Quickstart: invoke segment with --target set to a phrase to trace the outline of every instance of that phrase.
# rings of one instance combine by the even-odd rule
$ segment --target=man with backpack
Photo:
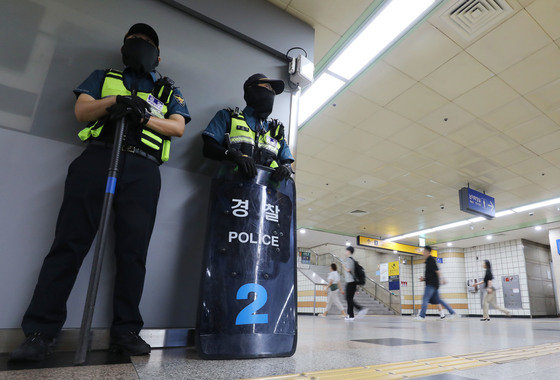
[[[357,318],[361,318],[367,314],[368,309],[361,306],[353,301],[357,289],[357,285],[363,285],[365,282],[365,274],[363,269],[358,262],[353,259],[354,248],[351,246],[346,247],[346,258],[343,263],[345,272],[346,291],[347,311],[346,321],[354,321],[354,308],[358,309]]]

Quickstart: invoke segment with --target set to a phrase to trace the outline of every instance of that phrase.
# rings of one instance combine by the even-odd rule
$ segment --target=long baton
[[[108,235],[107,231],[111,215],[117,179],[118,169],[121,156],[121,151],[123,139],[125,131],[125,121],[123,117],[117,124],[108,175],[99,228],[97,233],[96,248],[94,254],[90,278],[80,331],[79,337],[79,341],[74,360],[74,364],[80,365],[85,363],[89,347],[91,328],[102,265],[104,255],[106,248]]]

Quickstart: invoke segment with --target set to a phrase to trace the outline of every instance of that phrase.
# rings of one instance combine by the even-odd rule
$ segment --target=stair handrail
[[[309,280],[313,283],[314,288],[313,295],[313,314],[315,317],[316,313],[316,300],[317,286],[319,285],[324,286],[327,284],[325,280],[321,278],[321,282],[317,282],[303,271],[303,269],[298,267],[297,270]]]
[[[387,307],[392,311],[400,315],[400,311],[393,307],[392,297],[397,295],[388,289],[374,280],[369,277],[370,276],[365,275],[366,281],[370,281],[374,286],[374,293],[363,286],[360,286],[362,290]],[[344,265],[342,260],[337,256],[329,252],[324,253],[320,254],[316,252],[312,249],[306,248],[305,250],[310,252],[315,255],[315,265],[318,265],[318,260],[319,256],[323,256],[327,255],[329,256],[340,264]],[[388,303],[383,300],[377,296],[377,288],[381,288],[384,292],[388,293],[389,302]]]

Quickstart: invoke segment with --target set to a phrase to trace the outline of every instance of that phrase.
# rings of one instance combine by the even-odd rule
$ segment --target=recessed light
[[[453,243],[452,242],[448,242],[447,245],[449,247],[453,246]]]
[[[493,236],[491,235],[487,235],[486,238],[488,240],[492,240]]]
[[[300,230],[299,228],[299,232],[302,234],[305,234],[306,233],[306,229],[302,228]]]
[[[542,230],[542,226],[536,226],[533,228],[537,231],[538,231]]]

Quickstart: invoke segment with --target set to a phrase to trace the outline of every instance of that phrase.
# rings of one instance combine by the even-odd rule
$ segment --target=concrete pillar
[[[553,229],[549,231],[549,238],[551,254],[552,264],[552,274],[554,286],[556,302],[557,309],[557,313],[560,314],[560,251],[558,247],[558,240],[560,240],[560,229]]]

